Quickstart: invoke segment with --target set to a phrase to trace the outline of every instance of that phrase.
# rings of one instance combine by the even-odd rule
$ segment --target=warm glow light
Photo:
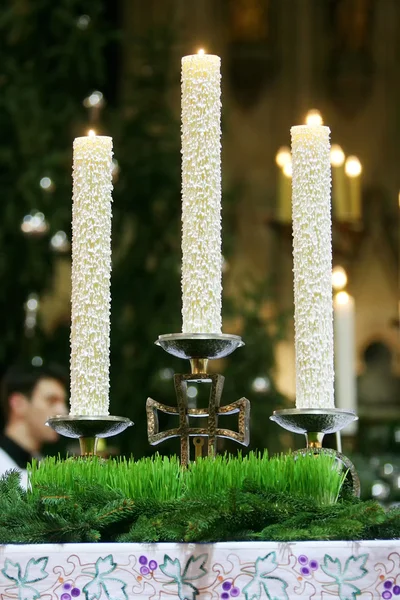
[[[314,109],[310,109],[312,110],[309,110],[306,116],[305,121],[306,124],[312,126],[318,126],[323,125],[323,119],[321,114],[318,110]]]
[[[356,156],[351,156],[347,158],[345,165],[345,170],[346,174],[350,177],[357,177],[361,174],[362,170],[362,166],[359,160]]]
[[[285,146],[284,146],[280,148],[279,149],[275,157],[276,163],[280,168],[284,168],[285,165],[291,162],[291,153],[289,148]]]
[[[335,144],[334,143],[331,147],[330,156],[330,161],[332,166],[337,167],[342,166],[345,160],[345,155],[342,149],[339,145]]]
[[[342,291],[338,293],[335,298],[337,304],[344,305],[348,304],[350,299],[348,292]]]
[[[284,165],[282,170],[284,175],[289,178],[293,177],[292,176],[292,163],[290,159],[290,162],[288,162]]]
[[[203,56],[204,56],[205,52],[204,49],[199,49],[198,51],[198,55]]]
[[[332,273],[332,286],[334,290],[341,290],[346,286],[347,282],[347,274],[344,268],[340,266],[337,266],[333,268]]]
[[[95,131],[91,129],[91,130],[88,131],[88,136],[92,137],[96,136],[96,135]]]

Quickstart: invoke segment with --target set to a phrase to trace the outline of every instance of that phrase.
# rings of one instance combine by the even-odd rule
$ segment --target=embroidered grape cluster
[[[300,573],[304,576],[310,576],[313,571],[317,570],[319,566],[317,561],[313,559],[309,560],[307,556],[303,555],[299,555],[298,560],[299,564],[302,565],[300,569]]]
[[[139,564],[141,565],[140,570],[141,575],[147,575],[151,572],[155,571],[157,569],[158,565],[156,561],[151,559],[149,562],[147,557],[143,555],[142,554],[139,558]]]
[[[398,585],[393,585],[393,582],[390,580],[386,580],[383,585],[384,589],[382,596],[385,600],[390,600],[393,596],[400,596],[400,586]]]
[[[81,590],[80,589],[76,587],[71,587],[73,586],[69,583],[65,583],[62,588],[66,591],[65,592],[61,594],[61,599],[59,600],[71,600],[71,598],[76,598],[81,594]]]
[[[240,592],[240,589],[232,584],[232,582],[228,581],[224,581],[222,584],[222,589],[224,590],[221,594],[221,598],[222,600],[226,600],[232,597],[234,598],[239,596]]]

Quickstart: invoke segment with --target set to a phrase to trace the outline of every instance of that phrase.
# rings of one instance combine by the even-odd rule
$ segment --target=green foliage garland
[[[176,458],[133,461],[108,461],[73,459],[62,461],[50,459],[38,465],[34,462],[30,475],[32,490],[25,493],[20,487],[18,474],[13,473],[0,480],[0,543],[97,542],[200,542],[268,540],[274,541],[383,539],[400,537],[400,509],[393,509],[387,512],[375,502],[362,502],[343,493],[337,502],[335,497],[327,498],[323,492],[323,475],[329,491],[338,493],[343,479],[329,457],[280,457],[268,461],[267,456],[232,459],[220,457],[214,462],[206,459],[194,464],[186,471],[181,469]]]

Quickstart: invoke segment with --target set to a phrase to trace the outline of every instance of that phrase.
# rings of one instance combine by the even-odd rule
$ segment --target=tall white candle
[[[74,139],[73,170],[72,248],[72,308],[71,341],[71,384],[70,415],[109,415],[109,372],[110,306],[112,169],[112,138],[92,135]]]
[[[291,205],[292,183],[291,179],[292,175],[292,165],[291,161],[283,166],[279,173],[278,192],[279,201],[278,220],[282,223],[291,223],[292,215]]]
[[[333,209],[333,213],[338,221],[344,221],[349,220],[349,199],[347,194],[345,168],[344,165],[345,159],[345,155],[341,147],[335,144],[336,145],[332,145],[330,154],[332,169],[332,179]]]
[[[304,126],[291,127],[292,145],[292,161],[293,165],[292,186],[294,280],[296,368],[296,408],[334,408],[334,393],[332,298],[331,276],[332,268],[330,188],[331,184],[329,128],[325,126]]]
[[[338,408],[347,409],[356,411],[357,407],[355,352],[355,335],[354,300],[346,291],[341,291],[335,295],[333,304],[334,310],[334,324],[335,374],[335,403]],[[354,433],[357,429],[357,421],[353,421],[343,432],[349,434]]]
[[[222,256],[221,251],[221,133],[220,121],[221,117],[220,57],[200,53],[196,55],[187,56],[182,59],[182,301],[183,333],[221,333]]]
[[[278,189],[277,218],[280,223],[291,223],[292,217],[292,205],[291,201],[292,187],[291,176],[292,178],[292,165],[290,149],[285,146],[279,149],[276,156],[276,163],[279,169],[278,174],[278,180],[277,191]]]
[[[346,161],[345,166],[345,171],[348,178],[348,189],[349,199],[350,219],[356,221],[360,221],[362,217],[361,177],[362,170],[362,166],[359,160],[356,156],[349,156]]]

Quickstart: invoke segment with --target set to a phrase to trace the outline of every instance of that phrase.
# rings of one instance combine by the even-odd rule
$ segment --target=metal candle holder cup
[[[196,458],[202,455],[203,438],[208,438],[207,451],[209,456],[215,455],[217,438],[222,437],[232,439],[244,445],[249,445],[249,430],[250,402],[244,398],[225,406],[220,406],[223,387],[225,378],[220,374],[207,374],[208,361],[225,357],[244,344],[239,336],[224,334],[209,334],[195,333],[193,334],[175,334],[161,335],[155,343],[160,346],[171,355],[189,360],[191,365],[191,374],[177,374],[173,375],[177,400],[177,406],[167,406],[148,398],[146,406],[149,444],[155,445],[167,439],[174,437],[180,437],[181,443],[181,464],[187,466],[190,459],[189,438],[194,437],[195,453]],[[208,409],[188,408],[187,387],[188,383],[205,383],[211,383]],[[176,428],[160,432],[158,421],[158,411],[179,417],[179,424]],[[238,413],[238,432],[218,427],[218,420],[219,416]],[[199,428],[191,427],[189,423],[189,418],[207,418],[207,426]]]
[[[204,334],[200,333],[186,334],[172,334],[160,335],[155,344],[160,346],[168,353],[176,357],[190,360],[192,374],[207,372],[208,360],[224,358],[229,355],[238,348],[245,345],[240,336],[227,334]]]
[[[70,438],[79,439],[81,454],[83,456],[96,455],[98,440],[101,438],[111,437],[120,433],[128,427],[132,426],[133,422],[129,418],[106,415],[92,416],[70,415],[65,416],[56,416],[49,418],[46,424],[51,427],[59,434]]]
[[[323,409],[311,408],[309,409],[287,409],[274,411],[270,419],[278,424],[285,429],[295,433],[300,433],[305,434],[306,440],[306,448],[317,454],[322,452],[335,455],[338,459],[350,472],[352,479],[354,496],[360,497],[360,483],[358,475],[352,462],[345,456],[336,450],[324,448],[322,446],[323,439],[325,434],[336,433],[358,418],[354,411],[343,409]],[[293,453],[295,454],[304,453],[304,449]]]

